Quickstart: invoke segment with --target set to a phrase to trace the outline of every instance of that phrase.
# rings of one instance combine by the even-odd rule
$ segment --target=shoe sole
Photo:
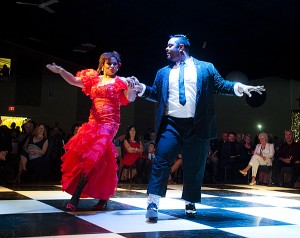
[[[156,223],[158,219],[158,217],[157,210],[156,210],[150,209],[152,210],[147,210],[146,217],[148,222],[152,223]]]
[[[197,212],[186,212],[187,217],[188,217],[192,218],[197,216]]]
[[[147,222],[152,223],[157,223],[158,219],[157,217],[152,217],[154,218],[147,218]]]

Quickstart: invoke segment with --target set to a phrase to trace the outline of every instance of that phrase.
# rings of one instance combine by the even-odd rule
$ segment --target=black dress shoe
[[[186,204],[185,211],[187,216],[190,217],[195,217],[197,215],[197,211],[194,204],[192,203],[188,203],[190,204]]]
[[[156,204],[154,203],[150,203],[147,208],[147,210],[146,217],[148,222],[152,223],[156,223],[158,219],[158,209]]]

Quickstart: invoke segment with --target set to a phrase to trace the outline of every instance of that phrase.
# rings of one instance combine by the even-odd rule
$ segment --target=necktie
[[[151,162],[153,162],[154,156],[152,153],[150,157],[151,158]]]
[[[184,78],[184,66],[185,62],[180,62],[179,77],[179,101],[181,105],[185,105],[186,101],[185,93]]]

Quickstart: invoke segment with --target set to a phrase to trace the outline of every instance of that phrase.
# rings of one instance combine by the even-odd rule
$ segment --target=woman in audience
[[[104,53],[100,56],[98,70],[86,69],[77,73],[76,77],[72,74],[54,63],[47,65],[47,68],[53,72],[58,74],[67,82],[72,85],[79,87],[92,101],[92,105],[90,111],[89,121],[83,124],[75,135],[66,143],[64,147],[66,151],[62,158],[62,190],[67,192],[73,196],[68,204],[65,209],[76,212],[80,197],[90,197],[99,199],[99,203],[94,206],[95,211],[105,209],[109,198],[114,195],[117,185],[117,168],[116,159],[117,153],[114,145],[112,141],[118,131],[120,123],[120,106],[125,105],[134,100],[136,96],[134,88],[134,77],[128,78],[119,77],[117,73],[121,65],[121,61],[120,56],[116,51]]]
[[[168,181],[168,184],[172,184],[174,183],[174,179],[177,180],[178,180],[178,177],[176,176],[176,172],[179,170],[182,165],[182,154],[180,154],[182,153],[178,154],[176,159],[174,163],[171,167],[170,173]]]
[[[70,133],[67,135],[64,141],[64,143],[66,143],[76,134],[77,134],[78,131],[81,126],[81,124],[77,122],[75,123],[71,126],[71,128]]]
[[[258,135],[259,142],[256,146],[253,156],[251,158],[247,167],[242,170],[240,170],[240,173],[245,176],[246,176],[248,172],[252,167],[252,179],[249,185],[255,185],[256,183],[256,177],[259,165],[266,165],[271,166],[272,164],[272,160],[274,156],[275,151],[274,149],[274,145],[270,143],[268,143],[268,136],[266,133],[262,132]]]
[[[47,136],[47,132],[45,124],[41,123],[38,123],[34,130],[33,135],[30,135],[25,142],[23,146],[24,151],[26,151],[26,153],[21,153],[20,155],[19,170],[16,178],[14,181],[18,183],[21,182],[21,178],[22,174],[27,172],[27,164],[29,160],[30,167],[34,170],[32,171],[37,174],[40,179],[44,177],[45,173],[45,164],[43,158],[47,151],[49,143],[48,140]]]
[[[125,136],[123,143],[125,152],[122,159],[122,166],[126,165],[127,166],[131,166],[135,164],[136,164],[137,175],[135,179],[137,183],[142,183],[142,181],[144,166],[145,159],[148,159],[143,154],[143,146],[141,141],[140,141],[135,128],[133,125],[129,125],[131,126],[128,126],[126,131]]]
[[[252,138],[250,134],[246,134],[244,138],[244,144],[242,146],[242,153],[241,168],[242,168],[246,167],[249,163],[250,160],[254,153],[255,147],[252,142]]]

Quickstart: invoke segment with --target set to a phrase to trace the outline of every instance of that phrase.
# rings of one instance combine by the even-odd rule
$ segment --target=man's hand
[[[139,93],[143,91],[143,88],[141,84],[136,84],[135,86],[135,90]]]
[[[250,97],[252,96],[251,93],[252,91],[256,92],[260,94],[262,94],[262,91],[266,91],[265,90],[264,86],[255,86],[240,84],[238,87],[238,92],[240,93],[244,93]]]

